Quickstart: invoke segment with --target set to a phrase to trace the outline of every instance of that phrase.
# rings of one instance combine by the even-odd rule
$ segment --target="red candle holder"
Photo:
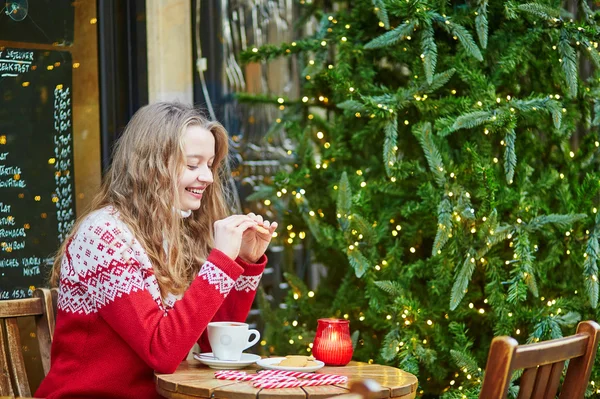
[[[322,361],[329,366],[344,366],[349,363],[352,358],[353,353],[352,342],[349,330],[349,321],[341,319],[318,319],[318,323],[317,330],[312,350],[313,356],[318,360]]]

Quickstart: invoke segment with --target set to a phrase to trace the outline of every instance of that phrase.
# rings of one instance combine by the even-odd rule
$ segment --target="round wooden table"
[[[254,388],[250,382],[245,382],[226,380],[219,380],[213,377],[216,370],[210,368],[195,360],[183,361],[173,374],[155,374],[155,381],[158,393],[166,398],[175,399],[207,398],[226,399],[322,399],[348,393],[349,384],[357,380],[372,379],[381,385],[380,391],[374,395],[373,399],[393,398],[398,399],[411,399],[415,398],[418,381],[414,375],[393,367],[357,362],[351,362],[345,367],[324,367],[316,372],[320,373],[333,374],[348,376],[348,384],[307,387],[270,389]],[[261,368],[257,364],[241,370],[251,373],[255,372]]]

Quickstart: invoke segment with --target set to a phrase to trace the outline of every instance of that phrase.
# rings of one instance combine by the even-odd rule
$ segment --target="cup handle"
[[[257,330],[253,329],[249,329],[251,330],[248,330],[248,338],[249,338],[254,334],[255,336],[256,337],[249,342],[248,342],[244,349],[244,350],[254,345],[258,342],[260,338],[260,334]]]

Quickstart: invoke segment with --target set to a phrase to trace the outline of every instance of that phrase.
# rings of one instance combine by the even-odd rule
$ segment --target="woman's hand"
[[[278,225],[276,222],[270,223],[269,221],[263,220],[262,216],[250,213],[246,216],[256,222],[256,225],[246,230],[243,235],[241,246],[239,253],[240,258],[246,262],[251,263],[256,263],[265,252],[272,238],[272,236]]]
[[[214,247],[222,252],[234,260],[240,255],[240,249],[242,245],[242,241],[246,231],[258,225],[258,222],[254,219],[245,215],[233,215],[224,219],[216,221],[214,224]]]

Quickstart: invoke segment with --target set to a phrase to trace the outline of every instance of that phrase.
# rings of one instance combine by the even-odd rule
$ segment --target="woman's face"
[[[183,137],[184,154],[186,163],[182,173],[179,179],[178,186],[180,202],[180,210],[184,211],[195,210],[199,209],[204,191],[213,181],[213,175],[212,168],[215,156],[215,140],[213,134],[209,131],[199,126],[189,126],[186,131]]]

